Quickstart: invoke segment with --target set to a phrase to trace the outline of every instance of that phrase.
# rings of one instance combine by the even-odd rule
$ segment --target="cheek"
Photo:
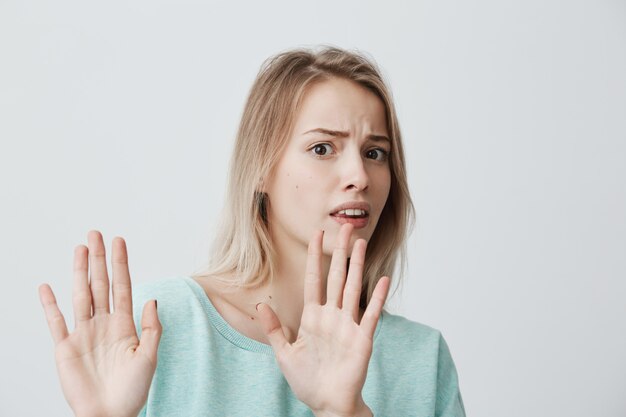
[[[297,192],[303,198],[310,196],[312,197],[324,189],[324,179],[328,177],[328,172],[319,172],[314,169],[314,167],[308,166],[305,162],[295,167],[293,165],[290,170],[286,171],[283,176],[283,187],[291,192]],[[318,196],[313,198],[320,198]]]
[[[315,190],[318,186],[318,184],[315,180],[315,177],[307,174],[303,175],[295,175],[290,179],[286,185],[286,189],[289,189],[294,198],[296,198],[301,201],[306,200],[310,200],[316,198],[315,195],[319,192]]]
[[[389,198],[391,185],[391,175],[388,171],[387,173],[379,175],[377,178],[376,186],[377,194],[375,198],[377,202],[379,213],[382,211],[386,203]]]
[[[390,193],[391,183],[391,176],[392,175],[388,174],[386,181],[384,185],[385,193],[384,191],[385,196],[385,200],[386,200]]]
[[[274,188],[275,192],[281,196],[282,203],[292,206],[299,206],[303,205],[303,201],[310,197],[314,183],[314,177],[308,173],[303,173],[293,169],[283,173],[277,182]]]

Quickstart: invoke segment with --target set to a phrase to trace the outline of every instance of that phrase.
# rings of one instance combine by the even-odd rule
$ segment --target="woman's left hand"
[[[372,348],[375,329],[389,290],[389,277],[383,277],[379,280],[363,316],[359,323],[359,308],[366,243],[364,239],[356,240],[350,258],[350,267],[346,277],[346,272],[349,242],[353,227],[347,223],[341,227],[332,258],[327,283],[326,303],[322,305],[322,251],[323,231],[318,231],[309,244],[304,290],[304,307],[297,339],[294,343],[288,343],[279,320],[269,305],[259,304],[258,309],[263,329],[273,349],[279,365],[294,394],[312,410],[316,416],[372,416],[371,412],[363,400],[361,392],[365,381]]]

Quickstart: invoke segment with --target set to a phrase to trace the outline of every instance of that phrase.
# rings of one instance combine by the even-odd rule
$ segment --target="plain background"
[[[409,275],[403,288],[391,301],[388,309],[441,330],[456,362],[467,413],[472,416],[626,416],[626,27],[626,2],[617,0],[523,1],[308,2],[70,1],[0,0],[0,245],[2,277],[0,296],[0,416],[70,416],[56,374],[52,343],[36,291],[41,282],[51,283],[71,330],[71,271],[73,247],[85,242],[88,229],[102,230],[109,253],[112,237],[122,235],[128,243],[132,277],[136,283],[190,273],[204,262],[216,216],[223,200],[227,163],[247,92],[263,60],[285,48],[326,44],[365,51],[377,60],[394,93],[406,146],[410,184],[419,220],[411,239]]]

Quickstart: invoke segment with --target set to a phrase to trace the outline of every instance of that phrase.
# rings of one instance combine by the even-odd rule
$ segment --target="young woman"
[[[207,269],[194,275],[165,279],[131,288],[126,247],[122,237],[112,240],[112,288],[114,312],[109,310],[109,282],[102,236],[96,230],[88,233],[88,247],[80,245],[75,249],[74,292],[75,332],[69,333],[50,286],[40,286],[40,296],[56,347],[56,360],[64,395],[77,416],[347,416],[465,416],[455,366],[440,331],[382,311],[396,264],[403,265],[405,239],[414,213],[408,190],[399,126],[390,93],[374,64],[359,54],[332,47],[315,51],[298,49],[279,54],[265,63],[253,86],[243,114],[232,159],[225,207]]]

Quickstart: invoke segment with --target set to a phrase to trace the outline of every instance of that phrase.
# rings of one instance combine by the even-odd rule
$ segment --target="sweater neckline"
[[[199,283],[189,276],[183,277],[185,281],[202,305],[211,323],[221,335],[235,345],[245,350],[274,356],[274,352],[271,346],[248,337],[244,335],[232,327],[221,315],[214,306],[206,293]],[[375,341],[383,322],[385,311],[383,310],[376,326],[373,341]]]

